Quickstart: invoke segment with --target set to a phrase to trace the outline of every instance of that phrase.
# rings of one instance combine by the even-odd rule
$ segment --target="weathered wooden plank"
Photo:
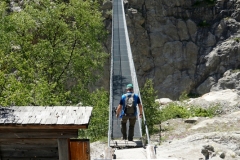
[[[135,141],[120,140],[114,140],[110,141],[110,147],[118,148],[121,147],[119,148],[124,147],[142,147],[142,141],[136,140],[138,141],[133,140]]]
[[[83,124],[83,119],[81,118],[77,118],[75,121],[75,125],[82,124]]]
[[[33,112],[37,112],[38,113],[46,109],[45,108],[44,106],[34,106],[33,108]]]
[[[68,112],[69,114],[67,115],[76,115],[77,113],[77,111],[79,107],[67,107]]]
[[[6,157],[19,158],[24,158],[24,157],[28,158],[32,158],[37,157],[35,158],[48,157],[46,158],[54,157],[58,157],[58,152],[56,148],[32,148],[27,149],[23,150],[24,149],[16,150],[2,151],[1,154],[2,157]]]
[[[9,107],[9,108],[15,111],[19,109],[18,108],[21,106],[13,106]]]
[[[74,121],[74,123],[75,125],[78,118],[77,115],[73,115],[71,117]]]
[[[147,158],[150,159],[157,159],[155,154],[154,147],[153,145],[148,145],[146,149],[147,151]]]
[[[71,117],[69,117],[65,122],[65,124],[75,124],[75,120]]]
[[[4,139],[21,138],[69,138],[78,137],[78,131],[77,129],[73,130],[39,130],[11,130],[5,129],[7,130],[0,130],[0,139]]]
[[[57,115],[63,115],[61,114],[65,113],[67,107],[65,106],[58,106],[57,108],[56,106],[56,111],[55,112],[59,114]]]
[[[1,145],[1,152],[17,151],[21,150],[22,151],[35,150],[33,149],[40,150],[50,150],[50,152],[55,151],[56,153],[58,152],[57,147],[58,147],[57,145],[55,146],[42,145],[41,143],[41,145],[27,144],[17,144],[13,145]]]
[[[45,108],[45,111],[47,111],[51,113],[51,112],[55,110],[55,107],[51,107],[49,106]]]
[[[22,129],[27,129],[31,130],[38,129],[61,129],[59,130],[66,129],[71,129],[69,130],[78,129],[85,129],[87,128],[87,124],[83,124],[77,125],[76,124],[72,125],[64,124],[60,124],[62,125],[0,125],[0,129],[11,129],[13,130],[21,128]]]
[[[45,124],[57,124],[58,119],[55,117],[50,117],[52,118],[47,118]]]
[[[92,108],[85,107],[85,111],[84,118],[82,123],[84,124],[88,124],[89,122],[89,118],[91,115]]]
[[[85,115],[89,117],[90,117],[92,112],[90,111],[92,110],[86,110]]]
[[[15,124],[21,124],[23,120],[20,118],[23,116],[22,112],[16,111],[15,109],[14,113],[13,113],[16,119],[15,122]]]
[[[90,160],[90,144],[88,139],[83,140],[75,139],[70,139],[70,154],[71,160],[78,160],[76,159],[83,160]]]
[[[91,116],[87,114],[84,116],[83,124],[88,124],[90,119],[89,117]]]
[[[50,107],[49,106],[45,107],[39,106],[35,107],[29,106],[23,107],[25,106],[21,106],[19,107],[9,107],[6,112],[8,113],[8,117],[6,118],[5,119],[2,115],[0,118],[0,126],[3,125],[7,124],[11,125],[12,124],[16,124],[20,125],[20,124],[24,125],[33,124],[37,125],[48,124],[54,124],[52,125],[59,124],[64,125],[69,123],[69,125],[73,125],[77,122],[78,126],[80,123],[85,124],[89,122],[90,114],[91,116],[92,107],[77,107],[73,106],[65,107],[66,106]],[[84,120],[76,120],[79,119],[79,118]],[[57,117],[57,121],[56,123],[56,119]],[[77,115],[78,117],[75,116]]]
[[[42,119],[41,118],[41,117],[36,116],[36,120],[35,120],[34,124],[40,124]]]
[[[106,149],[105,147],[104,155],[104,159],[113,159],[113,155],[112,157],[113,153],[113,149],[111,147],[107,147]]]
[[[57,122],[57,124],[65,124],[65,123],[67,116],[65,115],[59,115]]]
[[[29,120],[29,116],[31,113],[32,112],[27,112],[27,109],[25,109],[24,112],[19,112],[19,117],[18,115],[19,119],[17,122],[17,124],[27,124],[27,123]],[[25,108],[23,107],[18,107],[21,108]]]
[[[69,158],[69,140],[67,139],[58,139],[58,146],[59,156],[59,160],[69,160],[70,156]]]
[[[40,124],[45,124],[47,120],[47,118],[51,117],[49,112],[44,110],[44,112],[43,110],[40,114],[41,118],[41,120]]]
[[[77,115],[82,115],[80,116],[84,115],[85,111],[85,107],[78,107]]]
[[[50,114],[50,112],[45,110],[41,110],[43,111],[39,112],[41,116],[45,117],[43,116],[49,116]]]
[[[35,117],[31,117],[28,122],[28,124],[37,124],[35,123],[37,119]]]
[[[19,118],[16,123],[17,124],[19,125],[22,124],[23,120],[22,118]]]
[[[77,117],[77,121],[76,119],[75,124],[83,124],[84,120],[85,108],[86,107],[80,107],[78,108]]]
[[[69,108],[71,107],[67,106],[66,107],[64,113],[68,113],[69,112]]]
[[[3,123],[8,124],[13,124],[15,121],[15,119],[11,118],[7,118],[9,119],[5,119],[7,120]]]
[[[35,139],[33,138],[29,139],[19,138],[9,139],[3,138],[5,139],[0,139],[0,145],[7,145],[5,144],[11,145],[22,144],[37,145],[44,145],[53,146],[51,147],[57,146],[57,139],[52,138],[52,139],[35,138]]]
[[[22,124],[28,124],[29,120],[29,117],[24,117],[23,115],[22,120],[23,118]],[[27,116],[28,114],[29,116],[29,113],[25,112]]]
[[[34,158],[15,158],[7,157],[3,157],[1,158],[0,159],[1,160],[59,160],[59,158],[57,157],[46,158],[44,157],[38,158],[32,157]]]
[[[33,110],[33,106],[19,106],[18,110],[22,112],[32,112]],[[12,109],[13,109],[13,108],[12,107]]]
[[[13,122],[11,124],[17,124],[18,121],[20,118],[14,114],[14,119],[13,119]],[[10,124],[10,123],[9,124]]]
[[[2,118],[1,120],[0,118],[0,124],[4,124],[6,120],[6,118]]]

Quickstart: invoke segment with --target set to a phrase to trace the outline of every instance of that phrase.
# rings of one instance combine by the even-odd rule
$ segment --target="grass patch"
[[[235,73],[236,73],[240,72],[240,69],[235,69],[230,72]]]
[[[182,102],[189,99],[189,97],[186,91],[185,91],[180,95],[179,100],[180,101]]]
[[[212,106],[211,106],[206,109],[200,107],[196,107],[192,106],[187,110],[190,112],[190,116],[193,117],[209,117],[211,118],[219,114],[220,112],[218,111],[220,111],[219,107],[220,109],[219,105],[214,105]]]
[[[240,37],[235,37],[234,40],[239,43],[240,41]]]
[[[200,94],[190,93],[188,93],[185,91],[180,95],[179,100],[180,101],[182,102],[190,99],[191,98],[197,98],[201,96]]]
[[[99,141],[103,143],[107,143],[108,141],[108,137],[102,137]]]
[[[190,106],[190,107],[186,105],[177,103],[175,102],[176,103],[171,103],[166,106],[165,107],[161,109],[160,117],[161,121],[165,121],[170,119],[179,118],[199,117],[210,117],[210,118],[215,116],[219,114],[220,112],[219,113],[220,108],[219,105],[214,105],[207,108],[204,108],[196,106]]]
[[[175,103],[169,103],[168,105],[161,109],[161,114],[160,112],[161,120],[163,121],[170,120],[168,119],[181,118],[186,118],[190,116],[189,112],[188,112],[187,108],[179,104]]]

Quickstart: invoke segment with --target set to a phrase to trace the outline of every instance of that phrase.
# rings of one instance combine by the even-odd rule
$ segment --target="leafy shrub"
[[[160,117],[160,121],[165,121],[169,119],[178,118],[185,118],[190,116],[190,114],[186,107],[180,105],[180,104],[175,103],[171,103],[169,104],[163,108],[161,110]]]
[[[235,37],[234,40],[239,43],[240,39],[240,37]]]
[[[160,116],[159,120],[161,121],[165,121],[171,119],[177,118],[181,118],[198,117],[212,117],[217,115],[218,113],[219,115],[219,107],[218,105],[214,105],[207,108],[202,108],[197,106],[193,106],[187,107],[186,105],[182,104],[180,104],[175,102],[169,104],[163,108],[161,110]]]
[[[189,92],[191,93],[187,93],[185,90],[179,97],[179,101],[184,102],[182,101],[189,100],[191,98],[196,98],[202,96],[199,94]]]
[[[87,138],[91,140],[91,141],[95,141],[106,138],[107,136],[108,131],[109,107],[109,98],[108,92],[107,92],[102,89],[101,90],[97,90],[94,92],[85,97],[83,104],[85,106],[93,106],[93,109],[89,126],[87,130],[79,130],[79,138]]]
[[[148,125],[149,134],[154,133],[154,125],[158,123],[159,122],[159,118],[160,112],[158,103],[155,102],[156,97],[157,93],[153,88],[153,84],[152,80],[147,80],[144,86],[141,90],[141,95],[144,112],[146,119],[147,127]],[[145,128],[144,123],[142,126],[143,134],[145,133]]]
[[[195,116],[198,117],[213,117],[217,115],[218,113],[219,115],[219,107],[218,105],[214,105],[212,106],[211,106],[205,109],[205,108],[198,107],[192,106],[191,106],[189,110],[191,117]]]
[[[189,97],[186,91],[185,91],[180,95],[179,100],[182,101],[190,99],[189,98]]]
[[[232,73],[236,73],[240,72],[240,69],[236,69],[231,71]]]

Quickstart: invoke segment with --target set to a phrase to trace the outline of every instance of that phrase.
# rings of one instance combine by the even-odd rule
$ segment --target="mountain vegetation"
[[[98,2],[93,1],[75,0],[68,1],[60,0],[53,1],[51,0],[39,0],[37,1],[24,1],[20,12],[11,11],[8,1],[1,1],[0,4],[0,93],[0,105],[5,106],[18,105],[16,106],[37,105],[45,105],[49,106],[54,105],[71,105],[86,101],[87,104],[87,98],[89,94],[88,87],[96,81],[100,74],[107,56],[103,51],[101,42],[106,38],[106,31],[103,24]]]

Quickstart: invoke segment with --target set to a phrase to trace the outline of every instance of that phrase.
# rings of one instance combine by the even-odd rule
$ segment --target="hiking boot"
[[[121,140],[128,140],[124,137],[121,137]]]

